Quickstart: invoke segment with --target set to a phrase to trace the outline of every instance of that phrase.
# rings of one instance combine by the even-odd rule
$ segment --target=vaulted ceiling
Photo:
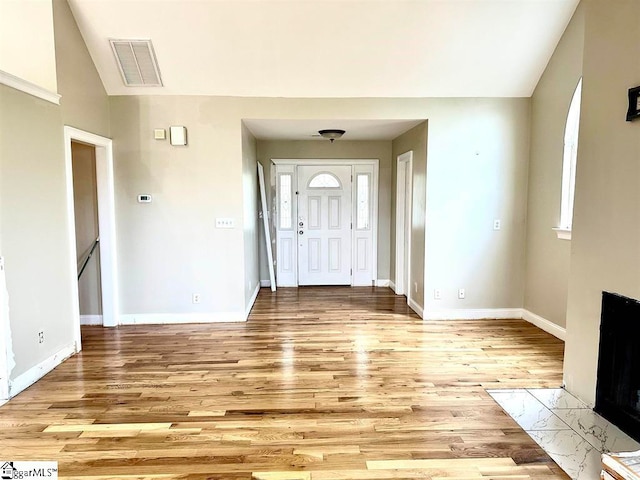
[[[109,95],[201,95],[284,97],[527,97],[531,95],[579,0],[204,0],[69,0],[74,15]],[[164,87],[125,87],[107,39],[111,38],[152,40],[164,83]]]

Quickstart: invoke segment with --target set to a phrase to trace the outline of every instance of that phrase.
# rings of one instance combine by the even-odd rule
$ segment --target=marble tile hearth
[[[496,401],[547,453],[573,480],[595,480],[600,478],[601,464],[601,453],[612,452],[631,451],[640,449],[640,445],[612,424],[594,412],[585,404],[563,389],[527,389],[487,390]]]

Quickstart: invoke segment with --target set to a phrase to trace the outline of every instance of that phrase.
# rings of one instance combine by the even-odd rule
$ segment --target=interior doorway
[[[95,146],[78,142],[72,140],[72,161],[76,250],[77,254],[80,325],[103,325],[100,274],[98,211]]]
[[[64,126],[67,199],[67,210],[69,230],[69,246],[71,281],[71,303],[73,307],[74,331],[77,352],[81,350],[80,313],[80,300],[77,259],[86,252],[85,237],[90,238],[99,231],[99,248],[94,249],[95,263],[99,263],[99,288],[100,292],[99,305],[103,326],[116,326],[118,322],[117,316],[118,308],[116,262],[114,181],[112,143],[110,139],[70,127]],[[74,180],[74,149],[76,154],[80,151],[90,155],[95,167],[95,197],[97,213],[97,232],[89,230],[78,239],[76,232],[76,216]],[[89,248],[93,247],[96,237]],[[80,213],[86,209],[79,208]]]
[[[410,285],[411,271],[411,234],[412,212],[413,170],[413,151],[408,151],[397,157],[396,209],[396,235],[395,270],[394,289],[397,295],[406,295],[408,304],[411,304],[411,289]]]

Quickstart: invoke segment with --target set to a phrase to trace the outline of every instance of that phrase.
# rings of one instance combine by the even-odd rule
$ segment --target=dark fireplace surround
[[[613,293],[603,292],[598,366],[595,411],[614,424],[637,441],[640,441],[640,302],[636,300]]]

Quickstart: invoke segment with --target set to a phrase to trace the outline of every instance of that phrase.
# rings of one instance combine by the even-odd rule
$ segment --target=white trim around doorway
[[[397,157],[396,180],[396,214],[395,271],[394,290],[397,295],[406,295],[408,304],[414,308],[417,304],[413,301],[411,285],[411,230],[413,179],[413,150],[401,154]]]
[[[68,126],[64,126],[65,165],[67,198],[68,235],[69,240],[68,251],[70,258],[70,269],[71,299],[76,351],[81,351],[80,318],[78,298],[77,261],[73,188],[72,150],[71,143],[74,141],[94,146],[96,153],[96,174],[98,205],[98,219],[100,240],[99,253],[101,268],[102,310],[103,326],[110,327],[118,325],[118,297],[115,219],[115,203],[112,140],[107,138]]]

